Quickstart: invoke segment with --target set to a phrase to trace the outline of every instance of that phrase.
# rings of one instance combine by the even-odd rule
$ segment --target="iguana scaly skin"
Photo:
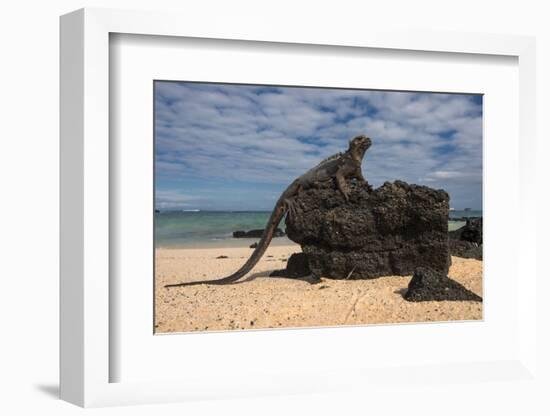
[[[291,183],[282,194],[276,204],[265,228],[261,239],[248,261],[237,271],[231,275],[217,280],[206,280],[165,285],[165,287],[172,287],[205,284],[220,285],[235,282],[252,270],[265,252],[273,237],[274,232],[285,214],[296,215],[295,203],[294,199],[302,189],[307,189],[318,183],[335,180],[339,190],[347,201],[349,194],[349,189],[345,178],[356,178],[361,181],[365,180],[362,174],[361,165],[365,153],[372,144],[370,138],[362,135],[350,139],[348,151],[339,153],[324,160]]]

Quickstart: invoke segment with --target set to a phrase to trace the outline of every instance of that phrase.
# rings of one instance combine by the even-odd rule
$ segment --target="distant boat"
[[[452,207],[448,209],[451,211],[455,211],[456,209]]]
[[[464,211],[471,211],[471,208],[465,208]]]
[[[183,210],[183,212],[200,212],[200,209],[185,209],[187,210]]]

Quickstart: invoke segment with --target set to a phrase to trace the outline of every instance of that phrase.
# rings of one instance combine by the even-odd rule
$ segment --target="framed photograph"
[[[318,87],[279,86],[156,80],[154,84],[155,222],[155,333],[274,328],[289,328],[411,322],[482,319],[482,94],[389,91]]]
[[[383,32],[364,28],[329,35],[315,26],[306,34],[295,28],[242,26],[238,35],[229,22],[205,28],[186,15],[85,9],[61,17],[61,398],[82,406],[96,406],[369,389],[375,391],[399,378],[400,384],[497,381],[520,382],[535,379],[536,270],[533,256],[532,181],[534,173],[534,39],[503,35]],[[520,227],[507,230],[511,238],[500,239],[504,220],[517,217]]]

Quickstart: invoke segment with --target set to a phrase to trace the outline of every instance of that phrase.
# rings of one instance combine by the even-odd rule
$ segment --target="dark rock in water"
[[[258,245],[258,243],[256,242],[252,244],[248,247],[251,248],[256,248]]]
[[[457,240],[450,238],[449,241],[449,249],[452,256],[482,260],[483,258],[483,246],[478,244],[467,241]]]
[[[449,247],[451,255],[459,257],[482,260],[483,256],[483,250],[482,246],[483,242],[482,223],[482,218],[468,218],[466,225],[456,230],[449,232]]]
[[[447,277],[446,275],[425,267],[417,267],[408,286],[408,290],[403,297],[407,300],[412,302],[425,301],[475,301],[482,302],[482,298],[469,290],[457,282]]]
[[[448,219],[449,221],[460,222],[466,222],[469,220],[482,218],[480,217],[449,217]]]
[[[349,185],[350,191],[348,203],[333,182],[301,191],[296,199],[297,214],[286,217],[287,234],[290,239],[301,245],[302,251],[306,254],[311,271],[318,276],[339,279],[352,279],[371,278],[388,275],[407,275],[412,273],[417,266],[428,266],[447,274],[450,262],[447,221],[449,209],[449,195],[444,191],[398,181],[391,183],[387,182],[374,190],[365,182],[350,181]]]
[[[482,222],[482,218],[468,218],[466,224],[462,227],[456,230],[449,232],[449,237],[452,239],[471,242],[479,245],[483,244]]]
[[[264,229],[252,229],[254,230],[246,231],[241,231],[243,230],[235,231],[233,233],[233,237],[236,238],[261,238],[263,234]],[[273,237],[281,237],[285,236],[285,233],[279,228],[277,228],[274,233]]]
[[[278,270],[272,272],[269,276],[275,276],[296,278],[303,277],[310,275],[311,271],[309,267],[307,256],[303,253],[295,253],[290,256],[287,262],[286,269]]]

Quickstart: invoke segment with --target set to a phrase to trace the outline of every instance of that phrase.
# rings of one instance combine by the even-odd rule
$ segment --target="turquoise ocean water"
[[[221,247],[225,246],[251,244],[258,239],[236,239],[232,237],[233,231],[240,230],[263,229],[269,217],[270,212],[251,211],[247,212],[203,211],[193,212],[177,211],[155,213],[155,241],[156,247],[174,248],[179,247]],[[450,218],[471,217],[477,217],[482,216],[482,212],[473,210],[469,211],[458,211],[450,211]],[[449,225],[449,230],[453,230],[463,226],[466,222],[450,220]],[[288,244],[292,242],[285,237],[273,239],[272,244]],[[282,221],[280,226],[284,231],[284,222]]]

